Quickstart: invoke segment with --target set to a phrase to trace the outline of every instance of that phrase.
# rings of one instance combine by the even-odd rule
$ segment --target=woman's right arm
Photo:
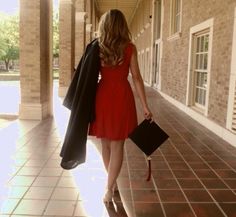
[[[144,116],[147,120],[148,119],[152,118],[152,114],[148,106],[146,98],[145,90],[143,80],[141,76],[138,64],[137,54],[137,50],[135,45],[133,45],[133,50],[131,58],[130,67],[131,72],[132,76],[132,78],[136,91],[137,92],[141,102],[143,110]]]

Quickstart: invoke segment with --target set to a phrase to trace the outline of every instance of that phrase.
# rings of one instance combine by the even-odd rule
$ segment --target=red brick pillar
[[[85,10],[85,0],[76,0],[75,4],[76,8],[75,21],[75,66],[77,66],[82,55],[84,51],[86,42],[86,20],[87,14]]]
[[[20,73],[21,95],[21,102],[19,106],[19,119],[30,119],[41,120],[52,114],[52,0],[21,0],[20,3]]]
[[[86,25],[86,39],[85,41],[86,45],[90,43],[92,39],[92,13],[93,11],[92,4],[91,0],[87,0],[86,3],[86,10],[87,14]]]
[[[86,24],[86,45],[90,43],[92,39],[92,24]]]
[[[71,79],[73,75],[74,70],[75,54],[75,12],[74,1],[72,0],[60,0],[59,19],[59,32],[60,30],[59,37],[60,48],[59,55],[59,91],[58,95],[64,97],[66,93],[69,85],[70,85]]]

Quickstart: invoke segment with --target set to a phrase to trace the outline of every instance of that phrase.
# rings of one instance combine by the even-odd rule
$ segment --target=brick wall
[[[188,66],[189,44],[189,32],[191,27],[203,22],[210,18],[214,18],[213,33],[212,56],[210,79],[209,106],[208,117],[220,125],[224,127],[226,123],[228,94],[230,70],[232,41],[234,8],[236,5],[236,1],[229,0],[221,1],[210,0],[206,1],[202,0],[182,0],[182,17],[181,38],[172,41],[168,40],[169,34],[170,12],[170,0],[164,2],[163,45],[163,55],[161,72],[162,78],[162,91],[185,105],[186,99]]]
[[[130,26],[130,30],[132,34],[133,41],[137,48],[138,52],[145,51],[148,47],[150,50],[150,55],[151,53],[151,45],[152,47],[151,38],[151,18],[150,18],[152,11],[152,1],[150,0],[142,0],[138,6],[138,7],[134,16],[132,22]],[[139,61],[140,70],[144,80],[145,75],[142,69],[142,63],[143,62]]]
[[[182,0],[182,14],[181,37],[177,39],[171,40],[168,39],[170,35],[170,6],[171,0],[164,0],[164,13],[162,29],[162,39],[163,45],[162,47],[163,53],[161,61],[161,91],[178,101],[186,105],[188,66],[190,28],[214,17],[212,49],[212,55],[210,77],[209,104],[208,109],[208,118],[212,120],[221,126],[226,127],[227,105],[229,86],[230,70],[232,46],[233,29],[234,9],[236,6],[236,0],[226,0],[222,1],[218,0]],[[134,41],[139,51],[147,47],[152,47],[151,37],[152,31],[151,25],[146,29],[143,27],[149,22],[148,18],[149,12],[152,16],[152,9],[153,5],[152,1],[141,1],[131,24],[131,30],[135,39]],[[143,33],[140,32],[144,29]]]
[[[137,8],[131,24],[130,25],[130,30],[137,46],[144,46],[141,44],[145,44],[146,43],[145,40],[142,40],[139,37],[143,34],[141,33],[147,34],[148,30],[150,33],[150,29],[145,28],[145,27],[149,22],[149,25],[151,21],[150,17],[151,13],[152,8],[151,10],[152,5],[151,0],[145,0],[147,1],[141,0]],[[149,35],[148,34],[148,38],[145,39],[149,39]],[[146,41],[150,42],[151,41],[147,40]]]

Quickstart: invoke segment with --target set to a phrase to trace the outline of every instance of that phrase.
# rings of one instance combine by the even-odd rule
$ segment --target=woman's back
[[[123,61],[119,64],[115,66],[101,66],[100,73],[101,71],[101,78],[98,85],[96,99],[96,114],[95,121],[91,124],[90,131],[90,135],[95,135],[100,138],[108,138],[114,140],[121,140],[127,138],[128,136],[137,125],[137,118],[134,97],[129,83],[127,78],[128,76],[131,57],[132,56],[133,44],[128,43],[125,49]]]
[[[101,72],[101,78],[105,81],[109,81],[113,82],[121,80],[127,80],[127,78],[129,71],[129,67],[132,54],[133,46],[133,44],[132,43],[128,43],[124,51],[124,57],[121,63],[114,66],[106,66],[105,64],[101,63],[100,74]]]

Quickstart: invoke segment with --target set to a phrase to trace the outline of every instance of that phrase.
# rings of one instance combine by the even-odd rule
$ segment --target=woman
[[[90,124],[89,134],[101,138],[103,162],[108,173],[107,187],[103,202],[108,203],[112,201],[113,193],[116,184],[116,180],[120,172],[123,160],[124,141],[137,125],[137,117],[134,98],[130,85],[127,79],[130,70],[132,75],[132,79],[141,102],[145,119],[150,119],[152,115],[148,107],[146,99],[143,81],[139,70],[137,58],[137,51],[135,45],[131,43],[131,35],[125,18],[121,11],[114,9],[105,13],[101,18],[98,29],[98,39],[100,50],[100,56],[101,66],[100,68],[101,78],[98,84],[96,95],[95,116],[95,120]]]

